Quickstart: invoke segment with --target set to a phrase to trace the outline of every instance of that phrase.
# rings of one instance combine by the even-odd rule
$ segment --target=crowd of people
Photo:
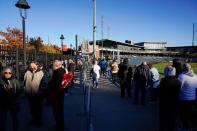
[[[95,65],[93,67],[93,73],[97,74],[93,76],[93,88],[95,82],[98,87],[98,79],[100,75],[110,79],[114,84],[119,83],[120,87],[120,94],[121,98],[125,98],[127,95],[130,99],[133,95],[133,103],[136,105],[145,105],[146,103],[147,94],[149,94],[150,102],[159,102],[159,118],[160,122],[159,131],[174,131],[178,128],[177,119],[179,119],[182,131],[189,131],[197,125],[197,111],[196,113],[197,105],[197,75],[193,71],[190,64],[186,62],[179,59],[174,59],[172,64],[164,68],[164,75],[161,79],[158,70],[154,67],[153,63],[148,63],[144,61],[138,66],[134,66],[129,63],[127,58],[125,58],[120,61],[119,65],[114,59],[113,61],[109,60],[108,62],[104,59],[100,60],[99,62],[95,62]],[[96,75],[96,80],[94,79]]]
[[[14,72],[11,67],[6,67],[2,70],[0,80],[0,131],[6,131],[6,125],[7,115],[8,111],[11,115],[12,123],[12,131],[18,131],[18,116],[20,108],[20,100],[23,93],[27,99],[30,112],[31,119],[29,121],[28,126],[35,126],[39,127],[44,123],[42,118],[43,114],[42,112],[43,108],[43,102],[46,98],[48,104],[50,104],[52,108],[56,127],[57,131],[65,131],[63,112],[64,104],[64,96],[68,93],[68,89],[74,87],[74,77],[73,77],[75,70],[75,65],[72,59],[70,59],[66,62],[67,61],[56,60],[49,65],[48,68],[45,68],[40,64],[34,61],[33,60],[30,64],[24,75],[24,79],[22,82],[17,80]],[[82,64],[80,60],[77,61],[79,69]],[[64,79],[64,87],[62,80]]]
[[[173,64],[164,68],[164,77],[161,79],[158,70],[154,67],[153,63],[148,63],[144,61],[139,65],[134,66],[129,63],[128,58],[123,58],[118,64],[117,60],[111,60],[107,61],[104,59],[93,61],[91,71],[92,82],[93,88],[99,88],[99,78],[101,77],[109,79],[116,85],[120,85],[120,94],[121,98],[130,97],[128,98],[133,98],[133,104],[138,105],[146,105],[146,101],[147,95],[150,95],[150,102],[159,102],[159,120],[160,122],[159,131],[175,131],[177,127],[177,118],[180,117],[182,127],[183,131],[189,131],[197,124],[193,112],[194,108],[196,108],[196,101],[197,75],[193,72],[190,64],[176,59],[173,60]],[[58,131],[65,131],[64,120],[64,96],[68,94],[68,90],[74,86],[74,76],[70,80],[70,84],[63,88],[62,83],[64,74],[69,74],[68,71],[73,76],[77,70],[83,70],[88,67],[79,59],[75,63],[71,58],[67,61],[56,60],[46,69],[40,64],[36,62],[32,61],[24,75],[24,80],[22,85],[15,77],[13,69],[9,67],[5,67],[2,71],[0,81],[0,131],[5,131],[7,112],[9,111],[11,115],[13,128],[14,131],[18,131],[18,115],[20,107],[19,104],[21,94],[24,92],[28,101],[31,118],[29,122],[30,126],[42,126],[42,114],[43,100],[46,98],[49,104],[51,104],[55,121],[56,129]],[[83,75],[81,71],[79,75]]]

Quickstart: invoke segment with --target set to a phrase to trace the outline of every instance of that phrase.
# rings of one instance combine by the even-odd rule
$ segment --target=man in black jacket
[[[145,104],[146,92],[148,85],[150,85],[151,77],[150,73],[149,69],[150,70],[146,62],[142,62],[142,64],[136,67],[135,72],[134,70],[134,75],[133,77],[135,85],[134,92],[134,104],[138,104],[139,94],[141,94],[140,104],[143,105]]]
[[[127,86],[126,85],[126,80],[129,66],[128,61],[128,60],[126,57],[123,61],[123,63],[119,64],[119,68],[118,75],[120,80],[121,92],[121,97],[124,98],[125,96],[125,90]],[[129,97],[130,94],[129,89],[128,91],[127,89],[128,93],[127,91]]]
[[[62,68],[62,64],[61,61],[57,60],[54,61],[53,69],[54,69],[51,81],[49,83],[48,92],[48,96],[51,103],[52,104],[53,112],[55,119],[56,123],[56,127],[57,131],[64,131],[64,120],[63,118],[64,114],[63,110],[64,104],[64,92],[60,90],[61,85],[63,76],[65,72],[65,69]]]

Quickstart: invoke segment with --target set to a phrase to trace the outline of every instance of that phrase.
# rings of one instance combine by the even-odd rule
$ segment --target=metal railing
[[[89,82],[87,78],[88,74],[87,75],[88,70],[87,67],[85,70],[84,68],[82,75],[83,73],[83,77],[82,84],[84,97],[83,104],[84,111],[86,118],[86,130],[89,131],[94,131],[93,124],[91,119],[92,115],[91,116],[92,112],[91,104],[92,102],[92,95],[91,88],[90,79]]]
[[[0,61],[3,67],[7,67],[8,66],[12,67],[14,69],[16,73],[16,77],[21,80],[22,78],[23,80],[23,75],[25,71],[23,60],[23,54],[24,56],[23,50],[15,47],[11,47],[4,45],[0,44]],[[56,54],[43,52],[39,52],[34,50],[30,50],[28,52],[27,50],[27,55],[26,57],[27,63],[28,65],[31,61],[35,60],[40,63],[41,63],[47,67],[47,66],[49,62],[54,60],[55,59],[60,59],[61,54]]]

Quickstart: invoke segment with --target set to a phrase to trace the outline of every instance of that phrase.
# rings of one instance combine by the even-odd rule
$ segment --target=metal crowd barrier
[[[83,74],[82,86],[83,88],[84,98],[83,103],[84,103],[83,107],[84,105],[84,110],[86,117],[86,130],[89,131],[94,131],[93,124],[91,118],[91,103],[92,99],[91,90],[91,86],[90,81],[87,80],[87,69],[84,69],[82,74]]]

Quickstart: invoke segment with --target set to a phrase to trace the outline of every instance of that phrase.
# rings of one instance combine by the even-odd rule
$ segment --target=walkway
[[[145,106],[137,105],[133,105],[132,102],[133,104],[132,98],[121,98],[120,95],[120,88],[115,86],[108,81],[107,79],[102,79],[101,77],[100,82],[100,88],[92,90],[92,122],[94,126],[95,131],[154,131],[157,129],[158,121],[158,111],[157,104],[146,104]]]
[[[108,80],[102,77],[99,81],[99,89],[92,89],[92,93],[91,118],[93,126],[94,131],[155,131],[158,126],[158,111],[157,104],[146,104],[145,106],[135,105],[132,104],[132,99],[127,97],[123,99],[120,96],[120,89],[114,85]],[[65,119],[65,123],[67,130],[65,131],[87,131],[86,126],[86,117],[84,111],[84,105],[83,107],[84,102],[83,89],[78,87],[77,81],[74,88],[70,89],[70,92],[68,96],[65,96],[65,102],[64,109],[65,113],[64,117]],[[51,107],[45,104],[43,108],[43,125],[40,127],[32,127],[27,125],[30,119],[29,110],[26,99],[24,97],[21,102],[20,121],[20,127],[19,131],[55,131],[54,123],[54,119],[52,113]],[[10,131],[11,126],[9,126]],[[10,118],[9,121],[10,124]]]

